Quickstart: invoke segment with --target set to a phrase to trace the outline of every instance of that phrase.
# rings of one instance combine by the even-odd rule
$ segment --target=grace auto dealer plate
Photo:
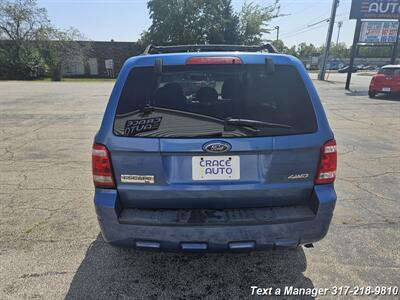
[[[240,180],[240,156],[198,156],[196,157],[192,157],[192,180]]]

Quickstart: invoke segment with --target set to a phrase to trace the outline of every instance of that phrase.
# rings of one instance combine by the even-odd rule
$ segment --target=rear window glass
[[[314,111],[308,92],[300,75],[294,67],[286,65],[276,65],[274,73],[268,72],[265,65],[190,65],[186,66],[164,66],[162,74],[156,75],[153,67],[133,68],[124,86],[117,109],[114,126],[114,134],[121,136],[167,138],[243,137],[289,135],[311,133],[316,131],[317,125]]]
[[[400,68],[383,68],[385,69],[380,69],[379,74],[390,75],[400,75]]]

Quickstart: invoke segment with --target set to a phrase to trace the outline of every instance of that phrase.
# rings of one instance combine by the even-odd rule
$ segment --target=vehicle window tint
[[[317,127],[315,115],[310,98],[301,76],[294,67],[286,65],[276,65],[275,72],[271,74],[267,72],[265,65],[195,65],[191,66],[164,66],[162,75],[155,75],[152,67],[133,68],[124,86],[119,102],[115,118],[114,129],[115,134],[123,136],[148,137],[190,137],[195,138],[220,136],[225,137],[272,136],[281,135],[302,134],[314,132]],[[282,127],[261,126],[229,126],[224,123],[227,118],[251,120],[286,125]]]
[[[400,68],[384,68],[386,69],[381,69],[379,72],[379,74],[390,75],[400,75]]]

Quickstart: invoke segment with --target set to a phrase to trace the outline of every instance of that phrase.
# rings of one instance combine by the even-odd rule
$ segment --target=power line
[[[302,30],[303,31],[299,31],[295,33],[289,35],[281,36],[284,38],[291,38],[291,37],[306,33],[314,30],[320,29],[327,26],[325,25],[327,24],[323,24],[323,25],[318,26]]]
[[[311,27],[306,27],[308,26],[301,28],[303,29],[296,30],[289,33],[283,34],[283,36],[291,36],[296,35],[303,32],[303,31],[306,32],[311,31],[318,28],[324,27],[327,24],[323,24],[323,25],[315,27],[309,28]]]
[[[292,33],[297,32],[300,30],[308,29],[310,27],[308,27],[311,21],[312,22],[313,22],[317,20],[319,20],[325,15],[323,15],[319,17],[311,20],[308,22],[304,24],[294,28],[284,33],[283,34],[283,35],[287,35]]]
[[[281,34],[282,37],[290,35],[293,33],[297,33],[302,30],[308,29],[311,25],[315,25],[313,24],[310,25],[311,22],[315,22],[319,23],[325,21],[325,20],[329,20],[329,16],[327,16],[328,12],[327,10],[327,12],[317,17],[310,20],[306,23],[300,26],[294,28],[288,31]],[[342,13],[344,14],[338,14],[337,17],[345,16],[346,14]],[[320,19],[325,18],[321,21],[317,21],[320,20],[322,20]]]
[[[311,27],[319,24],[324,22],[328,22],[331,20],[328,18],[326,19],[325,19],[321,21],[317,22],[307,26],[307,27]]]

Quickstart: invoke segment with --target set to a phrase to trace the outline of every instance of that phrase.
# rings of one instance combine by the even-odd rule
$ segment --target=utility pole
[[[280,26],[275,26],[275,28],[274,28],[277,32],[277,36],[276,40],[278,41],[279,40],[279,36]]]
[[[337,37],[336,44],[337,46],[339,42],[339,38],[342,25],[343,27],[343,22],[341,21],[339,22],[338,23],[338,32]]]
[[[400,39],[400,21],[399,19],[399,24],[398,28],[396,41],[393,47],[393,51],[391,59],[391,64],[395,64],[396,63],[396,59],[399,45]]]
[[[330,20],[329,27],[327,35],[327,37],[325,45],[326,45],[322,64],[319,75],[318,76],[318,80],[325,80],[326,67],[327,61],[329,57],[329,52],[331,44],[332,37],[335,21],[336,14],[337,8],[339,4],[339,0],[333,0],[333,1]]]
[[[361,29],[362,24],[361,19],[357,19],[356,27],[354,36],[353,43],[351,50],[349,66],[348,68],[349,68],[347,76],[345,88],[346,90],[350,90],[350,86],[353,69],[355,57],[357,52],[357,46],[359,41]]]

